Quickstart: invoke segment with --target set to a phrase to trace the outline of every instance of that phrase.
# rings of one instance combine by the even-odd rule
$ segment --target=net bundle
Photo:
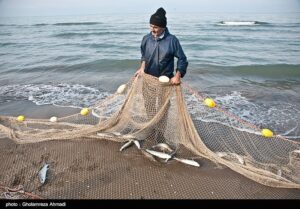
[[[162,159],[166,161],[174,159],[183,159],[187,156],[180,150],[185,149],[197,156],[207,159],[217,164],[221,164],[242,175],[264,185],[282,188],[300,188],[300,147],[298,142],[285,139],[281,136],[264,137],[260,134],[261,130],[218,106],[214,108],[207,107],[203,102],[204,98],[187,85],[169,85],[163,84],[155,77],[143,73],[143,75],[132,79],[125,85],[123,91],[116,93],[89,107],[90,113],[85,115],[79,113],[59,118],[52,122],[47,119],[36,119],[28,118],[24,121],[18,121],[16,117],[0,116],[0,132],[18,144],[36,143],[44,141],[61,140],[83,140],[87,139],[110,140],[122,143],[121,150],[131,145],[135,146],[146,155]],[[155,149],[159,143],[164,150]]]

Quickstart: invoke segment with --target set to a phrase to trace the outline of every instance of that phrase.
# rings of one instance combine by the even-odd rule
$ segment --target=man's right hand
[[[145,61],[142,61],[140,68],[136,71],[135,75],[136,76],[134,77],[139,76],[143,73],[144,73],[145,65]]]
[[[144,69],[141,68],[137,70],[134,76],[136,77],[142,75],[140,74],[144,73]]]

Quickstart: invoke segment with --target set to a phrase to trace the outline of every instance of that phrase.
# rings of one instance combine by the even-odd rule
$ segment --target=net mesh
[[[58,118],[57,122],[51,122],[47,119],[36,119],[28,118],[20,123],[16,117],[0,116],[0,128],[1,134],[13,140],[15,144],[29,144],[25,146],[35,146],[36,142],[51,143],[58,140],[63,144],[61,149],[69,150],[73,143],[89,143],[101,140],[109,140],[121,143],[121,150],[126,150],[130,145],[138,148],[132,155],[143,155],[154,161],[168,162],[172,164],[175,160],[192,165],[204,163],[200,159],[204,159],[213,164],[224,166],[260,184],[272,187],[300,189],[300,147],[297,141],[288,140],[281,136],[277,135],[267,138],[261,135],[260,129],[220,107],[210,108],[203,104],[204,97],[185,84],[175,86],[163,84],[156,78],[143,73],[143,75],[132,79],[127,83],[124,92],[116,93],[88,108],[91,112],[87,115],[75,114]],[[76,169],[80,170],[80,166],[86,165],[85,172],[97,168],[97,162],[83,163],[84,159],[77,159],[72,166],[57,165],[62,174],[61,179],[66,178],[65,169],[73,169],[76,175]],[[13,168],[8,170],[6,164],[2,162],[2,168],[7,169],[0,177],[0,183],[13,186],[25,182],[9,176],[9,173],[14,173]],[[47,161],[47,155],[38,161],[32,159],[32,166],[36,166],[42,162]],[[31,192],[37,183],[32,174],[31,184],[26,185]],[[22,169],[24,177],[25,170],[30,169],[26,172],[33,172],[30,166]],[[59,199],[59,195],[44,193],[43,196],[53,196]],[[22,147],[13,149],[17,156]],[[62,189],[70,191],[66,184]],[[107,151],[109,156],[113,158],[113,154]],[[60,160],[62,164],[65,160],[62,156]],[[92,158],[90,154],[86,154],[87,158]],[[111,175],[118,175],[115,170]],[[59,174],[55,173],[56,178],[60,178]],[[118,166],[127,167],[124,163]],[[101,196],[109,197],[109,193]],[[119,194],[120,198],[124,198],[124,195]],[[91,149],[97,149],[95,144]],[[87,183],[91,188],[93,183]],[[53,154],[58,151],[52,150]],[[15,157],[14,161],[19,161]]]

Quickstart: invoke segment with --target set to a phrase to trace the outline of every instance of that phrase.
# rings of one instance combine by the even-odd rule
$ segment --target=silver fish
[[[145,149],[147,152],[153,155],[162,159],[165,159],[166,161],[166,162],[173,157],[172,155],[161,152],[151,150],[147,149]]]
[[[133,144],[133,140],[131,140],[129,141],[123,145],[120,149],[120,151],[121,151],[130,146]]]
[[[153,156],[144,150],[142,148],[141,151],[146,157],[152,161],[157,162]]]
[[[98,132],[97,135],[101,137],[105,137],[112,138],[117,136],[112,133],[106,132]]]
[[[193,166],[200,167],[200,164],[197,162],[193,160],[178,158],[174,157],[174,159],[185,164],[192,165]]]
[[[119,132],[111,132],[111,133],[116,136],[120,136],[123,135]]]
[[[168,144],[164,143],[161,143],[157,144],[153,146],[152,147],[152,148],[156,148],[157,147],[161,149],[163,151],[167,151],[172,152],[173,150]]]
[[[133,140],[134,143],[139,150],[141,148],[140,145],[139,141],[137,140]]]
[[[235,153],[227,152],[216,152],[216,153],[219,157],[224,158],[228,160],[235,160],[235,161],[237,160],[240,164],[245,165],[245,162],[243,157]]]
[[[120,151],[121,151],[128,147],[132,145],[133,142],[137,148],[140,149],[141,149],[141,147],[139,141],[134,139],[132,139],[130,140],[123,145],[120,149]]]
[[[45,164],[41,170],[39,171],[38,176],[41,183],[44,184],[46,180],[47,176],[47,172],[49,168],[49,164]]]

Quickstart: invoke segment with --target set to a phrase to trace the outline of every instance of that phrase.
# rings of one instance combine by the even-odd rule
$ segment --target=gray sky
[[[253,13],[290,12],[300,12],[300,0],[153,0],[149,1],[143,0],[68,0],[0,0],[0,16],[44,16],[67,15],[86,15],[90,14],[119,13],[150,13],[155,11],[158,7],[163,6],[169,13],[194,12],[230,12]]]

